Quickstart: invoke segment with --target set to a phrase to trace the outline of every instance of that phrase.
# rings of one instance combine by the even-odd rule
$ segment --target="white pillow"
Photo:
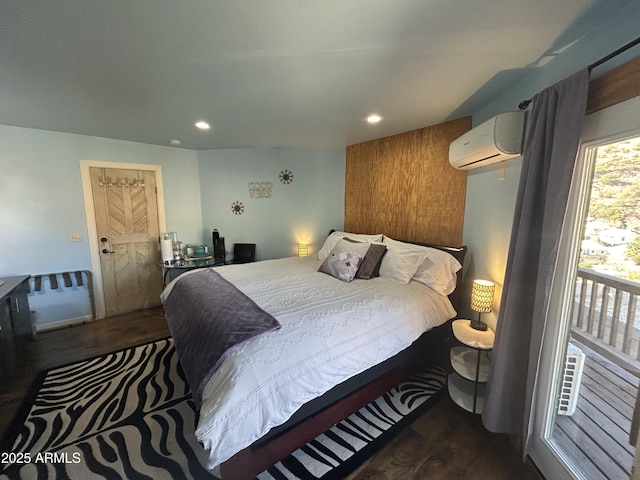
[[[380,269],[380,277],[389,278],[407,284],[412,278],[418,268],[427,257],[427,252],[421,247],[414,245],[389,239],[385,237],[382,244],[387,245],[387,252],[383,258]]]
[[[383,243],[390,248],[403,249],[416,252],[422,252],[425,256],[412,274],[412,278],[417,281],[423,283],[442,295],[449,295],[455,289],[457,280],[456,272],[462,268],[461,264],[450,254],[441,250],[434,248],[410,244],[385,237]],[[381,277],[382,275],[382,267],[381,265]]]
[[[361,234],[349,233],[341,231],[335,231],[328,236],[323,245],[317,254],[317,260],[324,261],[341,239],[345,237],[356,241],[369,243],[378,242],[382,242],[382,234],[371,235],[367,234]]]
[[[424,247],[428,250],[427,257],[419,267],[415,273],[413,279],[423,283],[443,295],[449,295],[455,290],[457,279],[456,273],[462,268],[461,264],[450,254],[441,250],[428,247]]]

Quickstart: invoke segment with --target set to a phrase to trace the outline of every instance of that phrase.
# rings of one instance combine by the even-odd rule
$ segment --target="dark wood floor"
[[[114,351],[119,349],[170,336],[162,308],[155,308],[72,327],[40,333],[22,348],[17,368],[11,372],[2,371],[2,381],[0,381],[0,435],[5,431],[38,372],[43,370]]]
[[[505,479],[536,480],[540,478],[532,466],[523,464],[516,450],[506,436],[489,433],[482,427],[479,417],[462,411],[444,396],[440,401],[348,478],[352,480],[443,479],[484,479],[498,480]],[[4,432],[19,406],[30,385],[38,371],[164,337],[169,335],[162,309],[156,308],[97,321],[93,323],[64,329],[40,333],[24,348],[19,367],[9,380],[0,383],[0,435]]]
[[[479,417],[462,411],[448,397],[444,397],[434,406],[401,433],[386,447],[380,451],[357,471],[348,477],[349,480],[394,480],[398,479],[425,480],[516,480],[534,480],[542,478],[531,465],[522,463],[520,457],[507,437],[490,433],[483,428]]]

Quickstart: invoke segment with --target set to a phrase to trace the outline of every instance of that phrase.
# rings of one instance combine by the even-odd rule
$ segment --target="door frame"
[[[105,318],[106,314],[99,245],[97,235],[97,230],[90,174],[90,168],[109,168],[153,171],[156,177],[158,224],[160,233],[166,231],[166,219],[163,182],[162,169],[160,165],[127,163],[92,160],[80,160],[80,166],[88,240],[93,275],[94,299],[97,319]]]
[[[593,113],[586,116],[582,134],[578,160],[572,183],[553,282],[548,318],[558,320],[554,322],[547,322],[543,340],[541,358],[534,394],[533,429],[531,440],[530,456],[536,465],[547,478],[562,479],[582,479],[568,467],[571,463],[549,438],[551,433],[559,381],[557,375],[565,364],[565,350],[569,333],[569,315],[574,298],[573,293],[578,260],[581,228],[578,223],[584,220],[588,192],[590,185],[589,173],[596,158],[592,147],[609,142],[619,141],[640,135],[640,95]],[[638,451],[634,459],[638,460]]]

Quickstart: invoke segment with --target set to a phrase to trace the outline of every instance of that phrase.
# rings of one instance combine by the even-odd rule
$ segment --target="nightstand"
[[[488,378],[490,362],[488,354],[493,348],[494,340],[494,334],[492,330],[481,331],[470,328],[470,320],[455,320],[452,324],[453,333],[456,339],[464,345],[452,347],[450,353],[451,365],[454,371],[448,378],[448,385],[449,395],[456,404],[468,412],[481,414],[484,406],[486,383]]]

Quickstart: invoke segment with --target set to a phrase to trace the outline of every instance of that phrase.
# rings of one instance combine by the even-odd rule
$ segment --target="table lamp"
[[[308,244],[298,244],[298,256],[307,256],[308,254]]]
[[[471,309],[478,312],[478,320],[470,320],[470,326],[475,329],[481,331],[487,330],[487,325],[480,320],[481,313],[487,313],[491,311],[492,302],[495,288],[495,284],[486,280],[475,279],[473,283],[471,295]]]

